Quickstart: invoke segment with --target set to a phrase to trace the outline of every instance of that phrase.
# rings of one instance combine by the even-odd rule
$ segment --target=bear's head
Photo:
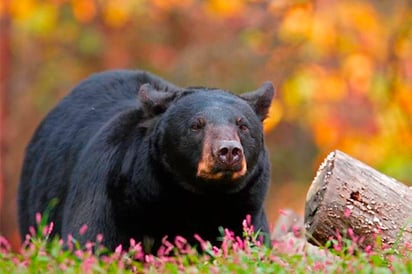
[[[144,85],[140,88],[139,97],[147,111],[151,113],[156,113],[159,117],[153,130],[155,156],[167,172],[173,174],[172,178],[176,178],[176,182],[187,190],[194,192],[237,192],[247,184],[249,175],[254,171],[260,161],[266,161],[265,153],[262,124],[267,115],[274,93],[273,85],[268,82],[257,90],[238,96],[229,92],[218,89],[198,88],[190,88],[175,92],[168,92],[156,91],[149,85]]]

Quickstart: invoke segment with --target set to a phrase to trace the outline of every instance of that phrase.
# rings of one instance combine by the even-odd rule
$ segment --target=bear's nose
[[[236,141],[220,141],[219,144],[217,152],[217,156],[220,162],[231,168],[240,163],[242,159],[243,155],[243,151],[242,147],[240,143]]]

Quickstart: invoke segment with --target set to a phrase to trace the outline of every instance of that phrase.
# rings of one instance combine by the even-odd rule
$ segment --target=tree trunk
[[[394,179],[382,174],[361,162],[339,151],[334,151],[328,155],[320,167],[307,195],[305,210],[305,225],[308,241],[317,245],[322,245],[332,238],[336,238],[338,234],[342,236],[348,235],[348,228],[352,229],[355,235],[359,236],[364,239],[358,243],[360,247],[373,246],[376,242],[376,236],[379,235],[383,243],[390,245],[397,243],[401,244],[412,239],[412,189]]]

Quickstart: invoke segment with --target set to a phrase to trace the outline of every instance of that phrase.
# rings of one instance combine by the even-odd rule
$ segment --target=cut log
[[[383,244],[391,245],[395,243],[402,244],[412,239],[412,189],[396,180],[385,175],[340,151],[334,151],[328,155],[320,167],[307,195],[304,220],[307,240],[311,243],[317,245],[323,245],[330,239],[336,239],[337,235],[345,237],[351,229],[356,235],[363,239],[358,244],[362,248],[376,244],[376,238],[378,234]]]

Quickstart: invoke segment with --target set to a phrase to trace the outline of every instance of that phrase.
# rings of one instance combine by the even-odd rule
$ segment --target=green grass
[[[373,248],[360,249],[355,240],[337,238],[337,240],[332,240],[323,248],[317,248],[305,242],[303,238],[297,237],[292,233],[286,235],[282,241],[273,242],[273,247],[269,248],[263,245],[257,240],[253,230],[246,226],[243,238],[235,237],[225,229],[222,236],[223,240],[221,247],[213,247],[199,237],[199,244],[204,251],[200,253],[187,244],[185,239],[178,237],[172,241],[165,238],[161,249],[157,256],[144,254],[141,244],[131,240],[130,249],[124,250],[120,246],[113,252],[108,252],[100,243],[102,239],[99,235],[94,243],[88,243],[82,249],[74,239],[69,239],[63,249],[64,242],[60,239],[47,239],[52,226],[45,227],[27,237],[20,252],[12,252],[6,239],[0,236],[0,273],[306,273],[412,273],[412,245],[384,247],[378,244]]]

